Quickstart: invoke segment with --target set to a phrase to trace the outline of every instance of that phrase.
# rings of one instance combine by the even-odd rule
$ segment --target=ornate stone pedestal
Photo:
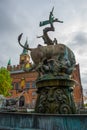
[[[38,95],[35,109],[35,112],[40,113],[45,113],[60,114],[75,114],[76,112],[75,104],[74,103],[72,94],[73,88],[75,84],[75,81],[70,79],[62,79],[58,77],[59,78],[46,79],[38,80],[36,84],[38,90],[37,91]]]

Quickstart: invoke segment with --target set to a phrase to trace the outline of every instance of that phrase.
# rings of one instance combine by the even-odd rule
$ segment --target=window
[[[15,89],[18,90],[19,88],[19,83],[15,83]]]
[[[36,88],[36,84],[34,80],[32,83],[32,88]]]
[[[28,81],[26,84],[26,88],[30,88],[30,83]]]

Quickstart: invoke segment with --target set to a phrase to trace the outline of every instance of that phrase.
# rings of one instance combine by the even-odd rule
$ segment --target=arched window
[[[25,97],[23,96],[21,96],[19,100],[19,107],[23,107],[25,104]]]

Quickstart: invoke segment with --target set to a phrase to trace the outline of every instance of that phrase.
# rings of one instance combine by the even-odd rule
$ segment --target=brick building
[[[7,68],[10,72],[12,80],[12,84],[13,88],[11,91],[11,95],[13,95],[10,97],[14,98],[20,96],[20,99],[18,103],[18,106],[21,107],[27,106],[29,108],[34,108],[37,96],[36,91],[35,81],[38,75],[39,74],[35,71],[30,72],[26,72],[31,68],[32,64],[30,62],[30,57],[27,50],[25,49],[23,49],[23,51],[21,55],[20,56],[19,65],[15,66],[16,65],[12,66],[11,67],[11,63],[9,60],[7,67]],[[21,96],[21,94],[24,90],[24,92]],[[25,47],[27,43],[26,41],[25,45]]]
[[[23,49],[23,51],[21,55],[20,56],[19,65],[15,66],[11,66],[11,64],[12,63],[8,62],[7,68],[10,72],[12,80],[13,89],[11,91],[12,97],[15,97],[20,96],[20,97],[20,99],[18,103],[18,106],[21,107],[27,106],[29,108],[34,108],[37,97],[36,90],[35,81],[38,75],[39,74],[35,71],[30,71],[32,72],[26,71],[29,70],[31,68],[32,64],[30,62],[30,56],[28,55],[28,51],[25,49]],[[77,64],[76,67],[75,71],[74,71],[72,76],[74,80],[75,79],[78,82],[75,87],[74,90],[74,98],[77,105],[77,106],[82,107],[83,105],[83,97],[82,88],[80,76],[80,71],[79,64]],[[21,96],[19,95],[22,95],[21,94],[24,89],[25,93]],[[27,43],[26,41],[25,45],[25,47]]]

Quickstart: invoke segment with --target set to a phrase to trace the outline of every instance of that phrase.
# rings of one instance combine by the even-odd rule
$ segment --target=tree
[[[0,94],[5,95],[3,96],[8,96],[9,94],[9,92],[12,88],[12,82],[9,71],[6,69],[6,68],[2,67],[0,69]]]

